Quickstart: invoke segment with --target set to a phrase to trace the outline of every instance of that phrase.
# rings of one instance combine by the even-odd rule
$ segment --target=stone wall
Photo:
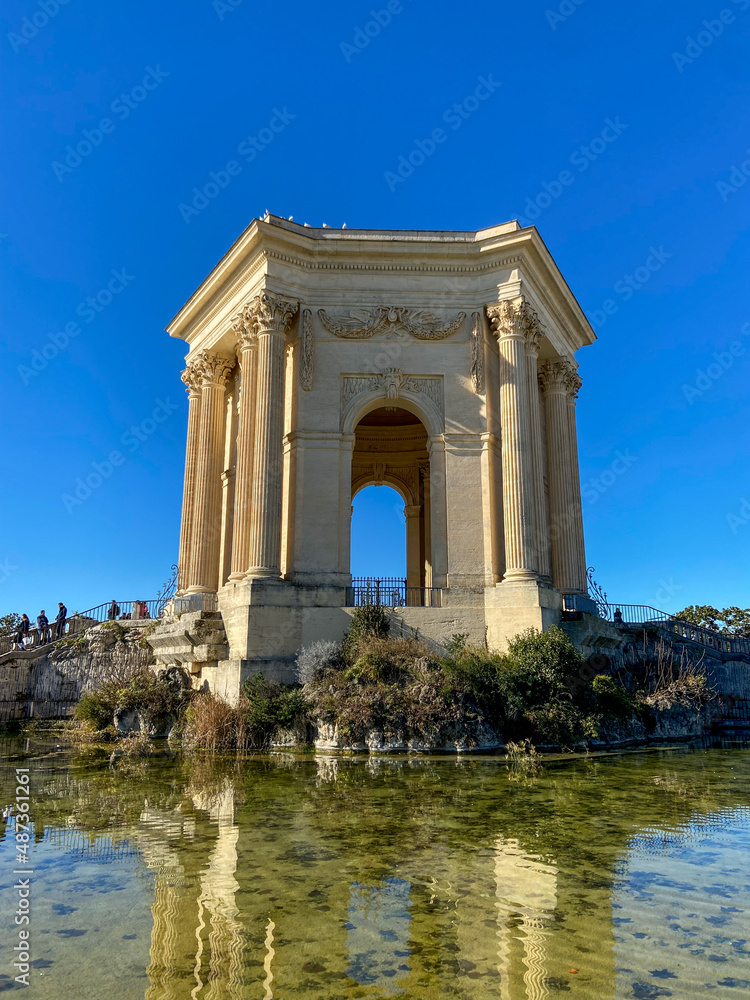
[[[142,638],[147,622],[116,622],[113,627],[108,624],[95,627],[74,637],[78,641],[49,646],[41,651],[18,651],[13,656],[7,655],[0,667],[0,721],[28,718],[62,718],[70,716],[82,695],[111,680],[125,680],[151,663],[152,652]]]

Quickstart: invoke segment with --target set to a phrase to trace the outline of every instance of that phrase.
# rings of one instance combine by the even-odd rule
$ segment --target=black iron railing
[[[365,578],[353,578],[352,585],[347,591],[347,606],[377,605],[385,607],[442,607],[442,590],[438,588],[409,587],[405,578],[379,577],[367,577]]]
[[[679,619],[672,615],[649,606],[604,604],[599,606],[600,616],[614,623],[645,625],[654,625],[672,632],[677,636],[723,652],[750,654],[750,638],[729,636]]]
[[[116,614],[112,613],[110,601],[82,612],[77,612],[67,617],[61,626],[56,620],[52,620],[47,628],[42,631],[34,625],[25,637],[22,646],[17,641],[17,633],[0,637],[0,655],[13,650],[41,648],[78,633],[92,626],[110,620],[138,620],[160,618],[164,604],[162,600],[158,598],[154,600],[142,601],[116,601],[119,610]]]

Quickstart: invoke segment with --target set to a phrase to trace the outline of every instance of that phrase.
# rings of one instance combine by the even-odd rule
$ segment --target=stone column
[[[429,467],[423,470],[423,499],[424,521],[424,586],[429,589],[433,586],[432,579],[433,575],[432,564],[431,521],[431,490],[429,474]]]
[[[404,510],[406,521],[406,567],[407,605],[412,606],[421,606],[419,589],[421,585],[420,544],[420,525],[421,505],[405,505]]]
[[[257,387],[255,417],[255,442],[253,466],[251,533],[249,578],[276,578],[280,577],[283,452],[285,333],[299,304],[264,291],[247,307],[247,315],[257,337]]]
[[[544,485],[544,453],[542,431],[542,421],[538,377],[538,358],[540,344],[544,331],[536,313],[532,311],[528,322],[526,345],[526,362],[529,408],[529,422],[532,468],[532,486],[534,513],[534,539],[536,550],[536,568],[541,576],[549,578],[551,573],[549,542],[549,517]]]
[[[428,439],[427,447],[430,458],[430,517],[431,551],[431,587],[438,589],[447,588],[448,556],[446,494],[445,446],[443,437]]]
[[[244,578],[250,566],[251,516],[256,396],[256,338],[254,332],[242,318],[236,328],[239,336],[238,351],[238,360],[241,376],[237,440],[232,554],[230,581],[238,581]]]
[[[197,358],[202,384],[197,458],[193,533],[194,543],[190,564],[189,593],[216,593],[219,585],[219,562],[221,527],[221,474],[223,470],[225,426],[226,422],[224,402],[226,385],[233,366],[233,359],[204,351]]]
[[[576,404],[582,381],[578,373],[572,373],[568,380],[568,438],[570,453],[569,465],[570,469],[572,502],[571,513],[575,533],[574,548],[575,546],[574,571],[575,592],[588,595],[588,586],[583,523],[577,436]]]
[[[196,362],[191,362],[181,376],[188,390],[188,423],[181,526],[178,565],[178,578],[177,595],[183,594],[189,585],[191,555],[195,544],[193,535],[195,490],[198,456],[201,392],[201,374]]]
[[[579,480],[577,473],[577,444],[571,441],[570,410],[568,395],[578,378],[569,359],[561,358],[542,365],[540,379],[544,392],[547,439],[547,449],[550,501],[550,528],[552,555],[552,576],[554,585],[563,593],[586,593],[585,572],[585,559],[581,551],[583,538]],[[583,562],[583,578],[581,578],[581,562]],[[575,459],[572,453],[576,449]]]
[[[500,410],[502,445],[503,502],[506,567],[504,581],[533,580],[537,578],[534,537],[533,461],[529,415],[528,380],[526,369],[526,342],[529,323],[529,309],[523,297],[487,306],[487,314],[498,341],[500,360]]]

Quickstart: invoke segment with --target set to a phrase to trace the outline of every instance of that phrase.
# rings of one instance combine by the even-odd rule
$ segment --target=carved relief
[[[302,315],[301,350],[300,373],[300,383],[303,390],[308,391],[312,389],[314,373],[314,342],[312,322],[312,313],[310,309],[304,309]]]
[[[342,401],[344,407],[357,395],[368,392],[382,392],[388,401],[397,401],[403,392],[421,393],[430,398],[442,415],[444,411],[442,379],[438,377],[418,377],[406,375],[399,369],[387,369],[382,374],[367,376],[343,376]]]
[[[418,340],[442,340],[456,333],[466,316],[465,312],[460,312],[451,320],[446,323],[427,311],[391,306],[379,306],[372,309],[353,309],[347,314],[337,318],[329,315],[325,309],[318,310],[318,315],[325,328],[335,336],[345,339],[367,339],[382,331],[386,331],[401,327]]]
[[[471,367],[470,371],[472,387],[475,393],[480,394],[484,392],[484,371],[483,348],[483,325],[481,312],[473,312],[472,318],[471,361]]]

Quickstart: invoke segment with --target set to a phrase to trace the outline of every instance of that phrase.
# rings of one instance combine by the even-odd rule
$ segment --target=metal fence
[[[110,601],[82,612],[77,612],[66,618],[62,625],[53,620],[47,629],[42,631],[36,627],[31,628],[21,647],[16,641],[16,635],[0,636],[0,655],[15,649],[29,650],[46,646],[108,620],[138,620],[160,618],[164,604],[162,600],[158,598],[153,600],[143,601],[118,601],[119,612],[112,617]]]
[[[181,614],[189,612],[200,612],[205,613],[218,611],[218,598],[216,593],[198,593],[179,597],[173,598],[173,610],[175,614]]]
[[[385,607],[442,607],[442,589],[435,588],[408,587],[406,579],[385,577],[381,578],[353,578],[351,587],[347,589],[347,606],[379,605]]]
[[[605,604],[600,606],[599,610],[602,617],[615,623],[647,625],[654,625],[671,632],[677,636],[703,645],[721,652],[750,654],[750,639],[741,637],[727,636],[712,630],[683,621],[667,613],[649,606]]]

